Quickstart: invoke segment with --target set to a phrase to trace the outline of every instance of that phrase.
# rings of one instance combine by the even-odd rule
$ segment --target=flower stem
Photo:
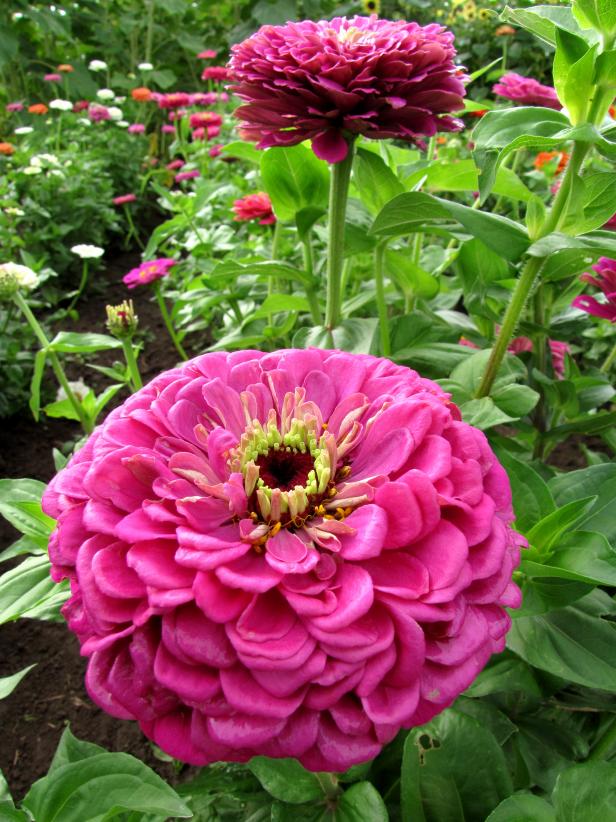
[[[348,147],[348,153],[344,160],[331,166],[331,172],[329,204],[328,244],[327,267],[327,296],[325,325],[330,332],[337,327],[340,321],[342,297],[341,279],[344,255],[344,240],[346,209],[354,151],[354,144],[351,140]]]
[[[128,247],[128,242],[133,235],[137,244],[142,251],[145,249],[134,223],[130,209],[127,204],[124,204],[124,210],[127,221],[129,226],[129,230],[128,234],[126,238],[126,243],[125,247]]]
[[[90,433],[93,427],[92,423],[85,413],[81,404],[73,392],[57,355],[50,347],[50,342],[22,294],[18,291],[13,298],[18,307],[22,312],[40,344],[42,349],[46,352],[57,380],[74,410],[85,433]]]
[[[188,358],[183,348],[175,330],[165,302],[164,297],[160,288],[160,284],[157,280],[154,284],[154,289],[156,297],[162,317],[170,337],[178,353],[182,359],[186,361]]]
[[[601,366],[600,371],[604,373],[609,373],[610,369],[616,359],[616,343]]]
[[[379,327],[381,347],[381,352],[383,356],[389,357],[391,353],[390,335],[387,306],[385,298],[384,275],[384,259],[387,242],[382,242],[377,245],[375,252],[375,273],[376,293],[379,322]]]
[[[82,294],[87,284],[88,276],[88,264],[87,259],[83,259],[82,264],[82,272],[80,282],[77,291],[73,297],[67,309],[68,312],[73,308],[75,304]]]
[[[306,294],[309,304],[311,316],[314,323],[319,327],[322,323],[322,317],[317,294],[313,286],[306,286]],[[312,245],[309,233],[303,239],[303,249],[304,269],[311,277],[314,273],[314,262]]]
[[[121,338],[122,346],[130,377],[131,388],[133,393],[143,387],[143,384],[131,340],[126,338]]]

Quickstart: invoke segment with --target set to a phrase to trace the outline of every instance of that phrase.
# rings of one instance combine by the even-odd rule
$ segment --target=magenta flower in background
[[[122,195],[115,197],[112,201],[114,205],[121,205],[130,203],[135,202],[137,198],[135,194],[131,193]]]
[[[60,74],[56,73],[48,73],[43,76],[44,81],[57,83],[62,81],[62,77]]]
[[[581,274],[580,280],[591,284],[602,291],[606,298],[606,302],[600,303],[595,297],[587,295],[581,295],[575,298],[572,303],[573,306],[594,316],[616,322],[616,259],[601,257],[592,268],[598,275],[593,277],[590,273]]]
[[[199,112],[191,114],[189,118],[189,123],[191,128],[196,128],[212,126],[219,126],[222,124],[223,120],[222,116],[217,113],[209,111]]]
[[[93,122],[106,121],[111,119],[111,115],[107,107],[94,103],[90,103],[88,110],[88,116]]]
[[[190,95],[190,106],[207,106],[215,104],[217,102],[218,96],[215,92],[198,92]]]
[[[170,170],[176,170],[181,168],[186,164],[183,160],[178,158],[178,159],[173,160],[166,164],[166,168]]]
[[[604,229],[612,230],[616,230],[616,212],[603,226]]]
[[[182,108],[175,110],[169,111],[168,115],[168,120],[171,122],[175,122],[182,119],[183,117],[187,115],[188,111]]]
[[[493,86],[493,93],[524,105],[547,107],[558,110],[562,108],[555,90],[552,86],[543,85],[532,78],[526,78],[514,72],[510,72],[501,77],[498,83]]]
[[[235,200],[233,204],[234,218],[235,221],[245,221],[258,220],[261,225],[275,224],[276,218],[273,212],[270,197],[264,192],[258,192]]]
[[[128,130],[127,128],[128,133],[133,134],[143,134],[145,131],[145,125],[140,123],[136,123],[129,125]]]
[[[201,80],[212,80],[218,82],[222,82],[230,78],[230,72],[228,68],[224,66],[211,66],[204,69],[201,75]]]
[[[162,133],[171,134],[175,134],[176,130],[175,126],[167,124],[163,124],[161,128]]]
[[[175,109],[184,107],[190,105],[190,94],[183,92],[176,92],[165,94],[157,93],[153,93],[151,99],[155,100],[161,109]]]
[[[482,432],[461,421],[459,412],[439,386],[407,368],[371,356],[311,349],[264,353],[249,351],[209,353],[163,374],[112,412],[50,484],[43,498],[44,511],[58,521],[49,549],[54,580],[70,579],[71,597],[62,610],[88,661],[86,687],[95,702],[115,717],[137,720],[143,732],[172,757],[201,766],[216,761],[246,761],[254,755],[297,758],[310,770],[341,771],[375,756],[401,729],[423,724],[451,704],[503,645],[511,620],[504,608],[519,606],[521,594],[511,579],[524,540],[513,530],[509,481]]]
[[[212,49],[207,49],[197,54],[197,58],[202,59],[214,59],[217,55],[217,51]]]
[[[570,347],[566,342],[549,339],[548,344],[550,349],[553,369],[555,375],[557,379],[563,379],[565,370],[565,359],[566,355],[571,353]]]
[[[78,113],[87,109],[90,105],[89,101],[85,100],[79,100],[74,103],[72,110],[74,113]]]
[[[5,107],[6,111],[10,113],[14,113],[23,111],[24,107],[23,103],[19,102],[8,103]]]
[[[170,269],[179,261],[168,258],[159,258],[157,259],[143,262],[137,267],[132,269],[123,277],[122,281],[131,289],[141,285],[145,285],[167,276]]]
[[[208,153],[211,158],[215,158],[219,156],[221,153],[223,145],[219,144],[215,144],[210,147]]]
[[[175,175],[174,180],[178,183],[200,177],[200,173],[198,169],[194,169],[181,172]]]
[[[283,26],[264,26],[250,38],[232,47],[230,65],[235,83],[233,90],[245,103],[235,111],[242,122],[242,131],[261,148],[294,145],[310,138],[316,155],[330,162],[339,162],[347,155],[349,137],[358,133],[370,138],[395,138],[414,143],[439,131],[458,131],[464,124],[448,114],[463,107],[464,87],[461,74],[454,65],[453,34],[436,24],[422,27],[415,23],[383,20],[373,17],[334,18],[330,21],[289,23]]]

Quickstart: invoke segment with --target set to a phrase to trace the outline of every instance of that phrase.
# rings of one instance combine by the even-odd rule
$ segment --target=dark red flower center
[[[311,454],[284,450],[277,451],[272,449],[265,455],[260,456],[256,462],[259,469],[259,476],[263,481],[265,485],[271,488],[278,488],[282,491],[288,491],[294,489],[298,485],[304,487],[308,481],[308,474],[314,467],[314,459]]]

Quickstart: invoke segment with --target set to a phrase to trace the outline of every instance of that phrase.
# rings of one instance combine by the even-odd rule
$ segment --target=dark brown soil
[[[79,644],[63,623],[22,620],[0,626],[0,677],[15,673],[32,663],[38,663],[10,696],[0,702],[0,765],[15,799],[21,799],[34,781],[46,773],[63,730],[68,724],[75,736],[98,744],[109,750],[130,753],[144,761],[169,781],[175,781],[176,773],[172,765],[156,759],[151,745],[135,723],[112,718],[96,707],[87,696],[84,685],[85,660],[79,656]],[[150,289],[136,289],[130,294],[121,282],[122,275],[139,262],[139,256],[127,254],[118,258],[103,275],[98,275],[95,291],[78,305],[80,318],[72,324],[67,319],[62,323],[63,330],[105,332],[105,304],[118,304],[129,296],[133,298],[141,329],[145,331],[145,344],[139,363],[144,383],[178,361]],[[76,422],[42,417],[37,424],[26,410],[14,417],[0,421],[0,477],[30,477],[46,482],[55,474],[52,450],[79,438],[82,434]],[[98,390],[109,381],[84,362],[66,363],[70,379],[80,378]],[[18,534],[6,521],[0,517],[0,550],[11,544]],[[112,351],[96,357],[96,364],[110,365],[119,355]],[[2,564],[0,572],[8,570],[17,560]],[[126,397],[126,392],[119,392],[118,403]]]

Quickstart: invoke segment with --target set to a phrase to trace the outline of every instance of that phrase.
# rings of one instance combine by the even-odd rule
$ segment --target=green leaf
[[[65,398],[48,404],[42,408],[46,415],[52,418],[62,418],[79,421],[79,417],[75,409],[69,399]],[[94,394],[91,390],[89,393]]]
[[[560,774],[556,783],[552,797],[556,810],[558,822],[605,822],[613,816],[616,805],[616,764],[608,762],[587,762],[576,765]]]
[[[616,3],[612,0],[574,0],[573,5],[573,13],[583,29],[591,28],[605,35],[608,42],[616,33]]]
[[[313,801],[324,798],[324,793],[317,775],[306,770],[297,760],[288,758],[276,759],[260,756],[256,756],[249,761],[248,767],[268,793],[272,796],[285,802],[296,804]]]
[[[545,578],[530,577],[526,576],[520,584],[522,595],[522,605],[511,614],[514,620],[541,615],[570,605],[580,600],[593,590],[594,585],[555,577]]]
[[[499,804],[487,818],[485,822],[556,822],[556,817],[554,809],[546,800],[532,794],[519,792],[512,795]]]
[[[357,782],[347,790],[337,802],[336,808],[333,817],[333,822],[372,822],[388,822],[389,816],[383,799],[374,786],[369,782]]]
[[[49,349],[57,352],[72,353],[90,353],[101,350],[121,348],[121,341],[109,335],[95,333],[59,332],[53,339],[50,344]]]
[[[260,308],[252,314],[252,319],[256,319],[265,317],[282,312],[300,312],[309,310],[309,304],[307,299],[301,295],[285,294],[270,294],[266,298]]]
[[[375,152],[359,148],[354,163],[354,178],[362,201],[373,214],[378,213],[386,203],[398,195],[404,192],[404,186],[388,166]]]
[[[547,485],[538,473],[529,465],[519,460],[503,448],[498,448],[496,452],[499,460],[505,469],[511,483],[514,509],[516,517],[515,528],[525,534],[538,521],[555,510],[554,501]]]
[[[397,250],[387,249],[385,253],[385,267],[388,274],[394,279],[405,295],[416,296],[426,299],[432,299],[439,292],[439,280],[411,260],[410,253]]]
[[[106,753],[105,749],[98,745],[87,741],[76,738],[71,732],[68,726],[63,732],[48,771],[49,774],[62,766],[104,753]]]
[[[499,658],[495,662],[481,672],[470,687],[464,692],[466,696],[475,698],[489,695],[495,693],[504,693],[514,691],[520,691],[535,696],[541,696],[542,692],[534,676],[531,667],[518,658],[503,659]]]
[[[508,646],[524,660],[535,667],[584,686],[612,691],[616,690],[616,624],[600,618],[591,610],[595,603],[593,592],[573,605],[541,615],[515,619],[507,640]]]
[[[110,819],[122,811],[134,811],[168,817],[190,818],[193,814],[172,788],[143,763],[132,756],[122,753],[103,753],[58,767],[46,776],[34,783],[22,803],[38,822],[88,822],[92,820]]]
[[[221,153],[226,156],[247,161],[256,165],[260,165],[263,154],[263,151],[258,149],[251,143],[241,140],[237,140],[227,144],[222,148]]]
[[[319,160],[309,148],[302,144],[286,148],[278,147],[265,150],[261,158],[261,175],[265,189],[270,197],[276,217],[283,222],[291,222],[295,220],[297,212],[310,206],[325,208],[328,200],[329,178],[328,166],[326,162]]]
[[[576,125],[585,120],[586,113],[592,93],[595,70],[594,66],[597,48],[597,44],[589,49],[583,39],[572,33],[556,29],[556,52],[553,69],[555,86],[559,99],[569,113],[571,124]]]
[[[616,173],[610,172],[601,172],[584,177],[584,189],[583,218],[566,222],[563,227],[565,233],[577,235],[588,233],[603,226],[614,213],[614,191],[616,187]]]
[[[337,348],[352,353],[369,353],[372,345],[378,322],[377,318],[351,318],[342,321],[338,327],[331,332],[323,326],[317,326],[301,329],[293,336],[293,346],[303,348],[313,347]]]
[[[49,576],[50,564],[47,555],[29,557],[13,569],[0,576],[0,624],[24,617],[44,619],[58,619],[60,605],[68,598],[68,587],[65,583],[58,585]]]
[[[519,753],[528,771],[531,783],[535,784],[548,793],[552,791],[559,775],[572,765],[572,760],[585,758],[588,754],[588,745],[579,733],[575,732],[562,721],[558,724],[536,715],[532,716],[518,716],[519,733],[516,740]]]
[[[5,698],[10,695],[21,681],[32,668],[36,667],[36,663],[35,663],[28,666],[15,674],[0,678],[0,700]]]
[[[512,8],[507,6],[504,10],[502,15],[503,19],[521,27],[538,37],[548,44],[554,46],[556,41],[556,30],[561,29],[572,32],[582,37],[589,43],[598,42],[598,36],[593,32],[587,32],[583,31],[573,15],[571,8],[567,6],[541,5],[532,8]]]
[[[499,408],[491,397],[485,397],[478,399],[473,399],[460,404],[459,408],[463,419],[468,424],[483,430],[512,421],[515,418],[510,416]]]
[[[40,388],[45,366],[47,354],[46,349],[41,349],[36,354],[34,360],[34,366],[30,389],[30,393],[29,406],[36,421],[39,421],[40,403]]]
[[[580,525],[593,506],[597,498],[596,496],[591,496],[580,499],[576,499],[559,508],[542,519],[528,531],[527,535],[531,548],[527,553],[527,557],[534,559],[540,555],[546,555],[565,532],[576,525]]]
[[[401,777],[401,800],[402,818],[419,822],[462,822],[466,819],[484,819],[499,802],[510,794],[513,789],[503,752],[494,735],[474,719],[454,709],[450,708],[428,724],[411,730],[405,741]]]
[[[542,564],[522,557],[522,571],[530,577],[556,577],[594,584],[616,586],[616,552],[601,533],[577,530],[563,535],[549,557]]]
[[[418,170],[406,179],[407,186],[411,187],[425,177],[424,190],[437,191],[477,191],[479,187],[477,167],[472,159],[453,162],[441,161],[435,161],[428,166]],[[496,176],[493,190],[495,194],[526,203],[532,196],[530,191],[513,170],[501,166]]]
[[[549,486],[557,504],[564,505],[583,496],[596,495],[596,501],[577,525],[585,531],[595,531],[604,535],[614,548],[616,545],[616,464],[608,463],[559,475],[550,481]]]
[[[41,498],[46,486],[41,481],[30,479],[1,479],[0,484],[0,514],[12,524],[21,533],[30,537],[39,545],[46,547],[48,538],[55,526],[55,521],[42,512],[41,505]]]
[[[539,394],[528,386],[515,384],[510,384],[493,391],[491,396],[498,408],[515,419],[523,417],[531,411],[536,405],[539,400]]]

